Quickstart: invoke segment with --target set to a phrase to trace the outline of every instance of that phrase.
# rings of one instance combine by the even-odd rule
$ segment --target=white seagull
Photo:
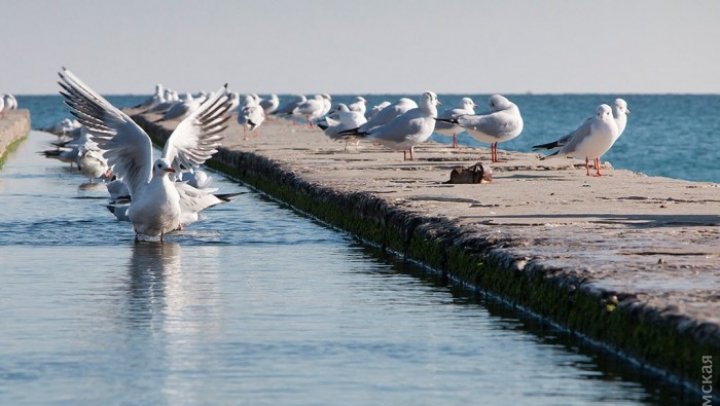
[[[570,140],[556,152],[540,159],[544,159],[562,156],[585,157],[586,165],[586,175],[590,177],[589,166],[589,159],[593,158],[596,171],[596,176],[602,176],[600,169],[599,158],[611,148],[618,136],[618,127],[612,115],[612,109],[607,104],[601,104],[596,111],[596,115],[585,121],[583,124],[570,134]]]
[[[359,112],[364,115],[365,115],[367,107],[367,101],[364,97],[360,96],[357,96],[355,100],[357,100],[346,107],[348,107],[350,111],[354,111]]]
[[[317,94],[313,98],[299,104],[297,106],[292,112],[293,117],[304,117],[307,121],[310,128],[313,128],[313,120],[322,116],[326,110],[326,99],[323,95]]]
[[[244,140],[248,140],[248,129],[253,136],[257,136],[257,129],[261,126],[265,119],[265,114],[263,108],[259,105],[251,105],[242,109],[242,110],[238,115],[238,120],[239,124],[243,125],[244,133]]]
[[[92,137],[102,149],[110,167],[117,177],[127,183],[132,201],[127,212],[136,233],[135,241],[139,241],[139,236],[159,237],[162,242],[165,234],[178,228],[180,221],[180,193],[167,174],[178,172],[180,168],[192,168],[200,165],[214,154],[222,137],[218,134],[226,128],[224,124],[229,117],[230,100],[226,85],[178,125],[167,141],[160,158],[153,162],[152,143],[145,131],[126,115],[89,87],[67,69],[63,68],[59,75],[61,79],[60,86],[65,90],[60,92],[71,111],[89,130]]]
[[[521,133],[523,128],[523,120],[518,107],[503,96],[497,94],[490,97],[488,102],[491,112],[480,114],[459,116],[455,119],[446,120],[444,119],[440,120],[458,124],[467,131],[471,136],[478,141],[491,144],[491,162],[499,162],[497,156],[497,143],[507,141],[513,139]]]
[[[286,116],[291,115],[295,108],[300,104],[308,100],[305,95],[297,95],[294,99],[277,108],[272,114],[276,116]],[[293,115],[292,119],[293,123],[297,123],[295,118]]]
[[[269,99],[264,99],[260,101],[260,105],[263,109],[266,116],[267,115],[271,114],[275,111],[276,111],[279,106],[279,99],[277,95],[272,93]]]
[[[351,111],[347,105],[340,103],[337,107],[335,111],[331,112],[316,124],[324,131],[325,135],[334,140],[346,139],[346,148],[347,147],[348,137],[341,135],[342,132],[350,130],[356,129],[367,121],[363,114],[358,111]]]
[[[627,117],[630,113],[625,100],[618,97],[613,103],[612,114],[618,128],[618,133],[617,137],[619,138],[623,133],[627,123]],[[536,145],[532,147],[532,150],[551,150],[560,148],[568,143],[574,134],[574,131],[550,143]],[[594,116],[587,118],[586,120],[592,120]]]
[[[369,120],[382,110],[391,105],[391,103],[387,101],[383,101],[383,102],[379,104],[374,106],[371,110],[366,110],[365,117]]]
[[[375,127],[387,124],[399,116],[410,110],[418,108],[418,104],[413,100],[406,98],[400,98],[395,104],[387,106],[374,115],[364,124],[358,128],[359,132],[366,132]]]
[[[421,96],[419,107],[408,111],[384,125],[375,127],[366,132],[355,130],[344,132],[343,135],[356,135],[368,140],[373,141],[390,148],[397,150],[403,150],[404,157],[403,161],[407,159],[406,153],[409,149],[410,155],[410,160],[414,160],[413,153],[413,147],[426,141],[430,136],[434,129],[434,123],[437,116],[437,105],[442,104],[438,101],[437,96],[434,92],[428,91]]]
[[[438,115],[438,119],[454,119],[462,115],[471,115],[475,114],[474,108],[478,107],[470,97],[463,97],[457,107],[445,110]],[[434,131],[445,136],[451,136],[453,139],[453,148],[458,148],[457,134],[465,130],[457,124],[445,121],[436,121]]]

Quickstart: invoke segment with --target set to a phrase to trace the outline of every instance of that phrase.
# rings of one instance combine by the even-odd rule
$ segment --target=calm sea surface
[[[471,405],[695,405],[700,397],[679,390],[613,356],[483,296],[472,295],[417,268],[388,257],[256,193],[243,194],[237,201],[206,211],[206,218],[169,237],[165,244],[150,243],[134,244],[130,224],[117,222],[104,207],[106,193],[103,185],[89,184],[69,166],[36,154],[56,137],[34,131],[10,156],[0,173],[0,405],[333,405]],[[711,131],[687,117],[671,131],[641,130],[645,106],[719,105],[717,97],[678,97],[677,103],[656,96],[626,97],[634,114],[612,160],[618,168],[623,154],[636,151],[630,162],[652,158],[648,151],[639,152],[633,141],[647,133],[656,139],[683,137],[682,147],[710,137]],[[544,132],[564,119],[571,127],[608,96],[575,96],[570,104],[555,98],[558,120],[531,115],[531,106],[544,96],[520,96],[518,102],[526,116],[528,132],[507,147],[521,150],[548,138]],[[58,97],[18,97],[22,107],[30,108],[36,129],[68,116]],[[242,186],[215,173],[215,182],[222,193],[249,191]],[[118,106],[129,106],[145,98],[123,96],[110,98]],[[679,172],[682,161],[666,155],[659,160]],[[532,133],[533,123],[544,123],[545,128]],[[699,163],[699,150],[686,155]],[[704,171],[690,172],[687,178],[700,177]],[[579,111],[577,119],[563,117]]]

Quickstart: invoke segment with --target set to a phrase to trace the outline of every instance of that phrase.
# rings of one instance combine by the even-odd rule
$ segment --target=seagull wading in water
[[[136,234],[135,241],[139,242],[139,236],[159,237],[162,242],[165,234],[178,228],[181,214],[180,195],[176,186],[168,175],[184,168],[196,167],[212,156],[216,151],[222,137],[218,134],[226,128],[225,123],[229,118],[230,97],[226,85],[218,91],[178,125],[165,144],[161,157],[153,162],[151,140],[144,130],[125,114],[93,90],[67,69],[63,68],[59,75],[61,79],[60,86],[65,90],[60,92],[71,111],[88,129],[92,139],[96,142],[108,160],[108,164],[118,178],[127,184],[130,193],[131,203],[127,213]]]
[[[407,160],[407,154],[408,150],[413,161],[413,147],[426,141],[434,131],[437,114],[436,106],[441,104],[433,91],[427,91],[421,97],[417,107],[407,111],[386,124],[363,131],[357,129],[341,132],[340,135],[357,136],[396,150],[403,150],[403,160]]]
[[[443,121],[459,125],[467,131],[477,141],[491,144],[491,161],[495,163],[499,161],[497,155],[497,143],[511,140],[520,135],[523,129],[523,120],[518,106],[513,103],[503,96],[497,94],[490,97],[488,103],[491,111],[487,113],[459,116],[453,119],[440,119],[437,121]]]
[[[618,137],[618,127],[613,117],[611,107],[605,104],[601,104],[596,111],[596,115],[586,120],[583,124],[570,134],[570,140],[556,152],[540,159],[545,159],[562,156],[585,157],[586,167],[586,175],[590,177],[589,164],[589,159],[593,158],[596,171],[596,176],[601,176],[599,158],[610,149]]]

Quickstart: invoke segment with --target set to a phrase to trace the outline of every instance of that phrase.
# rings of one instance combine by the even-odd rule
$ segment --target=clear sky
[[[308,93],[325,92],[338,94],[419,93],[429,89],[441,93],[720,93],[720,0],[500,0],[355,0],[113,0],[0,0],[0,93],[49,94],[58,92],[56,72],[64,65],[101,93],[126,94],[150,94],[158,82],[182,92],[214,89],[229,81],[230,89],[244,93]]]

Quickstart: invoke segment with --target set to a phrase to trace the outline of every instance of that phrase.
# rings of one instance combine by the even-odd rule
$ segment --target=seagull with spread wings
[[[168,175],[199,166],[217,152],[222,136],[218,134],[225,129],[231,104],[226,85],[218,91],[178,125],[165,144],[161,157],[153,161],[152,143],[146,132],[129,117],[84,83],[70,71],[64,68],[59,72],[61,93],[74,116],[87,127],[92,139],[96,142],[108,160],[108,164],[118,178],[127,184],[130,193],[131,203],[127,213],[136,234],[135,241],[139,241],[140,236],[159,237],[162,242],[165,234],[178,228],[181,214],[180,192]]]

